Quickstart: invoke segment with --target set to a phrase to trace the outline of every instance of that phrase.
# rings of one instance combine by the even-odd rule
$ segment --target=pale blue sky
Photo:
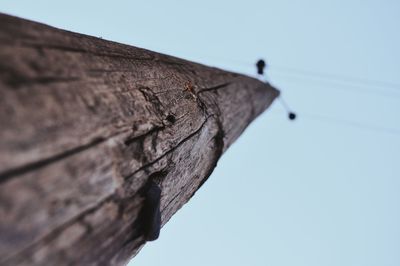
[[[400,265],[400,52],[400,2],[396,0],[276,1],[77,1],[2,0],[0,4],[0,11],[20,16],[70,30],[149,49],[243,73],[254,74],[253,62],[260,57],[265,57],[271,65],[268,74],[272,83],[282,89],[283,95],[292,108],[298,112],[299,119],[292,124],[287,120],[281,106],[277,103],[254,122],[223,157],[211,177],[189,202],[163,227],[159,240],[147,244],[129,266],[183,265],[208,266],[218,265],[325,266],[396,266]],[[291,73],[288,68],[373,80],[363,85],[358,82],[345,82],[342,77],[336,81]]]

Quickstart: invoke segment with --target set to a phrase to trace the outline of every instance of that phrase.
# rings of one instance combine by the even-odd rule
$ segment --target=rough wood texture
[[[144,245],[143,225],[139,214],[144,201],[139,191],[149,179],[156,180],[162,189],[161,208],[163,225],[187,201],[210,175],[221,155],[255,117],[267,108],[279,93],[274,88],[255,79],[130,46],[70,32],[6,15],[0,15],[0,265],[122,265]]]

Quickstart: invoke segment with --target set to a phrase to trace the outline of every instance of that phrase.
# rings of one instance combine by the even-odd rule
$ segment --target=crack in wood
[[[230,82],[226,82],[212,87],[204,88],[200,89],[197,93],[198,96],[199,94],[204,92],[217,90],[228,86],[232,83]]]
[[[163,126],[154,126],[153,128],[146,132],[137,136],[134,136],[127,139],[124,142],[125,145],[128,146],[137,141],[141,141],[146,137],[154,133],[154,132],[163,130],[165,128],[164,124]]]
[[[0,184],[1,184],[16,176],[20,176],[51,164],[84,151],[96,146],[102,143],[108,139],[99,137],[88,143],[63,152],[52,156],[52,157],[47,158],[34,162],[29,163],[21,167],[16,168],[7,170],[1,173],[0,174]]]
[[[166,156],[171,153],[186,142],[187,141],[200,132],[201,130],[208,121],[210,117],[212,117],[212,115],[205,119],[198,129],[197,129],[178,143],[177,145],[173,147],[157,158],[150,162],[142,166],[129,175],[124,177],[125,180],[132,178],[134,175],[146,168],[156,163]]]

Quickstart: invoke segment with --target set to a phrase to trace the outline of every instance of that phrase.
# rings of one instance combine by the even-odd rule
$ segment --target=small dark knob
[[[257,69],[257,73],[261,75],[263,75],[264,71],[264,69],[266,65],[265,61],[262,59],[261,59],[257,61],[256,65]]]

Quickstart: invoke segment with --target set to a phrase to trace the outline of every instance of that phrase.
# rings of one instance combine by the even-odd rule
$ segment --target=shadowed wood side
[[[62,30],[0,13],[0,234],[0,265],[122,265],[144,245],[143,222],[140,215],[144,200],[141,190],[151,178],[161,187],[161,220],[164,225],[178,209],[189,200],[210,175],[222,153],[237,139],[250,122],[270,105],[279,92],[269,85],[252,78],[134,47]]]

